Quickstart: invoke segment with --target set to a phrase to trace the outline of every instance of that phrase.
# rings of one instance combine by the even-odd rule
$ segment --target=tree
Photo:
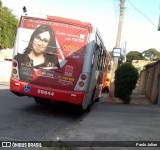
[[[160,60],[160,52],[153,48],[146,50],[142,52],[142,54],[145,58],[149,60],[154,61]]]
[[[118,65],[121,65],[124,61],[124,55],[122,53],[118,60]]]
[[[126,62],[130,62],[131,64],[132,60],[145,60],[145,59],[142,54],[143,53],[141,53],[137,51],[130,51],[126,56]]]
[[[129,104],[131,99],[130,98],[131,93],[132,95],[132,91],[135,87],[138,79],[138,70],[130,63],[123,63],[122,65],[118,66],[118,67],[115,73],[115,96],[119,98],[123,101],[124,104]]]
[[[18,22],[18,20],[11,12],[7,7],[3,7],[2,4],[1,0],[0,3],[0,49],[7,48],[12,48],[14,44],[15,38]]]

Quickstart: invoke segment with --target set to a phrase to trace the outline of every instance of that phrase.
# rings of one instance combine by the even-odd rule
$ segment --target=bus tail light
[[[86,75],[84,74],[82,74],[81,77],[82,80],[85,80],[86,79]]]
[[[88,80],[89,73],[88,72],[84,72],[81,74],[80,75],[77,82],[75,87],[74,90],[77,91],[83,91],[87,90]]]
[[[17,62],[14,61],[13,63],[13,67],[17,67]]]
[[[18,62],[17,61],[13,59],[12,66],[12,77],[17,78],[15,79],[19,79],[19,75],[18,66]]]
[[[84,82],[82,80],[80,83],[79,81],[79,86],[82,87],[84,86]]]
[[[12,72],[13,74],[17,74],[17,70],[15,69],[13,69]]]

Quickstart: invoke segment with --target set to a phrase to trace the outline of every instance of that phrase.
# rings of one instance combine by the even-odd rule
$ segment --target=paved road
[[[160,107],[157,105],[152,105],[148,103],[146,98],[142,95],[136,94],[132,96],[131,104],[127,105],[122,104],[118,99],[114,101],[109,101],[103,94],[102,97],[103,102],[98,105],[95,110],[90,112],[86,118],[73,130],[69,133],[66,140],[74,141],[92,141],[88,144],[99,146],[93,149],[116,150],[153,150],[160,150]],[[121,144],[129,144],[127,141],[137,141],[143,145],[143,141],[150,141],[150,143],[155,141],[159,141],[159,143],[155,142],[155,144],[159,144],[159,147],[134,147],[136,142],[133,147],[119,147],[118,148],[114,147],[118,141],[125,141]],[[99,143],[95,141],[102,141],[102,143],[107,145],[104,141],[115,141],[110,148],[104,147],[100,147],[103,144],[97,144]],[[93,148],[87,148],[91,150]],[[83,143],[88,145],[85,142]]]
[[[4,85],[0,85],[0,123],[0,141],[5,140],[32,140],[30,141],[39,140],[46,141],[50,140],[55,141],[56,137],[60,137],[66,133],[70,130],[84,118],[87,114],[81,115],[77,114],[74,106],[64,104],[54,103],[50,105],[44,105],[36,104],[33,99],[34,98],[22,97],[18,97],[13,94],[8,90],[8,86]]]

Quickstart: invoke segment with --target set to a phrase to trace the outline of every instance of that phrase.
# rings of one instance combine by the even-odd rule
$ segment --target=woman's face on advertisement
[[[42,54],[46,49],[48,45],[48,44],[50,41],[50,34],[47,30],[46,32],[41,33],[35,36],[34,40],[33,41],[33,47],[34,53],[38,55],[38,54]]]

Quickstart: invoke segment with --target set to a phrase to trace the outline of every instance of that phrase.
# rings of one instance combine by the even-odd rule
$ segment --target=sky
[[[106,48],[110,51],[112,51],[116,44],[116,40],[117,36],[120,6],[120,0],[1,0],[4,6],[8,7],[17,18],[20,18],[22,11],[23,6],[26,6],[28,12],[35,13],[49,14],[50,15],[57,16],[74,19],[86,22],[90,22],[98,28],[102,37]],[[137,51],[142,52],[151,48],[154,48],[160,51],[160,31],[157,31],[160,12],[160,0],[125,0],[125,7],[123,24],[122,29],[120,46],[122,49],[126,49],[127,52],[132,51]]]

